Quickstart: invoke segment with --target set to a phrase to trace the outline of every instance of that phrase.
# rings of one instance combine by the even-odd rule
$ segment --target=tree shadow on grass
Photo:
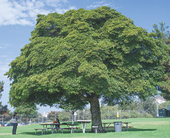
[[[26,135],[24,134],[28,135],[41,136],[41,134],[42,136],[41,131],[37,131],[35,135],[35,131],[31,131],[33,132],[20,132],[20,134]],[[69,134],[70,136],[71,132],[71,131],[64,130],[62,134],[62,131],[56,133],[55,131],[54,134],[54,135],[57,134],[68,135]],[[77,134],[82,134],[83,133],[82,129],[79,129],[77,133],[77,130],[74,130],[74,133]],[[86,133],[91,133],[91,129],[86,128],[85,134]],[[52,134],[53,135],[51,132],[51,130],[47,131],[49,132],[45,132],[47,133],[42,135],[51,135]]]
[[[32,135],[37,136],[41,136],[42,134],[41,131],[37,131],[35,135],[35,132],[34,131],[32,132],[21,132],[20,134]],[[63,134],[61,130],[60,132],[56,132],[58,133],[54,132],[54,135],[57,134],[62,134],[62,135],[65,134],[69,134],[70,136],[71,131],[63,131]],[[51,132],[52,131],[47,131],[49,132],[45,132],[47,133],[42,135],[51,135],[52,134],[53,135]],[[77,130],[74,130],[74,133],[79,133],[83,133],[82,130],[80,130],[77,132]],[[88,133],[89,133],[90,129],[85,132]]]
[[[45,134],[41,134],[41,132],[37,132],[35,135],[35,132],[23,132],[19,134],[28,135],[40,136],[45,135],[49,135],[62,134],[62,133],[58,132],[60,133],[56,133],[52,134],[51,132],[49,132]],[[63,132],[63,134],[70,134],[70,132]]]
[[[134,128],[130,128],[132,129],[128,129],[128,131],[126,129],[122,129],[122,132],[126,132],[130,131],[130,132],[135,131],[156,131],[158,129],[148,129]],[[114,129],[110,130],[112,129],[106,131],[109,132],[115,132],[115,130]]]
[[[131,131],[156,131],[158,129],[144,129],[136,128],[132,128]],[[129,129],[128,131],[130,131]],[[125,129],[125,131],[126,131],[126,130]]]
[[[128,131],[125,129],[123,130],[122,128],[122,132],[133,132],[136,131],[134,132],[141,131],[155,131],[158,129],[145,129],[135,128],[130,129],[132,130],[128,129]],[[41,136],[41,134],[42,136],[41,131],[37,131],[36,135],[35,132],[21,132],[20,134],[32,135],[37,136]],[[71,132],[69,131],[64,131],[63,130],[63,134],[62,133],[62,132],[58,132],[56,133],[55,131],[54,136],[55,134],[69,135],[68,134],[70,135]],[[73,132],[78,134],[79,133],[83,133],[81,129],[79,129],[78,133],[77,130],[76,130]],[[115,132],[115,130],[114,129],[110,129],[105,131],[107,132],[105,133],[110,132]],[[45,132],[47,133],[42,135],[52,135],[50,134],[54,135],[51,133],[51,131],[47,131],[49,132]],[[86,132],[84,133],[88,133],[91,132],[91,129],[86,129]]]

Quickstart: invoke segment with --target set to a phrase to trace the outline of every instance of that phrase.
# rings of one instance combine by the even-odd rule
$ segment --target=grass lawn
[[[80,129],[79,132],[75,131],[76,132],[72,134],[66,130],[64,130],[63,135],[61,132],[52,134],[49,131],[47,134],[43,135],[39,134],[42,132],[38,131],[36,136],[35,133],[34,128],[39,128],[43,127],[38,124],[29,125],[25,126],[18,126],[16,135],[12,135],[12,128],[11,126],[5,127],[0,127],[0,138],[15,138],[13,137],[20,138],[45,138],[57,138],[55,137],[64,138],[114,138],[112,137],[119,138],[169,138],[170,136],[170,118],[138,118],[136,119],[132,119],[112,120],[102,120],[103,124],[105,122],[113,122],[118,121],[127,122],[131,122],[129,125],[134,127],[130,131],[114,132],[115,131],[111,128],[108,133],[89,133],[91,124],[88,123],[86,127],[86,132],[84,135]],[[81,129],[81,125],[79,125],[80,127]]]

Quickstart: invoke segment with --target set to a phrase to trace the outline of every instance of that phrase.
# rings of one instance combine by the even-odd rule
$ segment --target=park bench
[[[92,126],[92,127],[95,131],[96,134],[97,132],[98,126]]]
[[[111,128],[115,129],[114,128],[114,126],[108,126],[105,128],[109,130]]]
[[[78,129],[80,129],[80,127],[76,127],[78,133]]]
[[[73,129],[77,129],[77,133],[79,128],[80,130],[80,127],[75,127],[71,128],[72,127],[68,128],[54,128],[55,131],[56,129],[56,134],[58,130],[61,130],[63,134],[63,131],[64,129],[69,131],[69,130]],[[72,132],[73,132],[73,131],[72,130]]]
[[[43,130],[45,135],[45,133],[46,129],[39,128],[35,128],[35,135],[37,131],[37,130],[41,130],[42,132],[41,134],[43,135]]]
[[[69,131],[70,130],[72,129],[70,128],[54,128],[55,131],[56,129],[56,134],[58,130],[61,130],[62,132],[62,134],[64,129]]]
[[[130,132],[132,127],[133,129],[133,126],[128,126],[129,129],[130,127]]]
[[[127,126],[122,126],[123,130],[124,131],[126,127]]]

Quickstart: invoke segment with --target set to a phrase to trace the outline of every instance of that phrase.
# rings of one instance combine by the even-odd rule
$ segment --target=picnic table
[[[55,123],[41,123],[39,124],[43,126],[43,129],[46,129],[44,130],[48,129],[47,126],[50,125],[51,132],[53,135],[55,128],[56,125],[61,125],[59,126],[63,125],[65,125],[69,128],[61,128],[58,129],[62,129],[62,133],[63,131],[63,129],[72,129],[68,126],[74,126],[74,124],[69,124],[65,123],[61,124]]]
[[[122,122],[122,124],[126,124],[126,128],[128,132],[128,123],[132,123],[130,122]]]
[[[82,124],[82,129],[84,134],[85,133],[86,125],[86,123],[90,123],[92,121],[90,120],[77,120],[77,122]]]

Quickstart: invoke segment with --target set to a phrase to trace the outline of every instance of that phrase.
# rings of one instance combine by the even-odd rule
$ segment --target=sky
[[[82,8],[88,10],[103,6],[107,6],[118,11],[127,17],[133,20],[135,25],[143,28],[151,32],[153,29],[153,24],[158,24],[163,21],[168,26],[170,26],[170,17],[169,19],[170,10],[169,6],[170,4],[170,0],[82,0],[84,1],[78,0],[0,0],[0,81],[5,81],[4,88],[0,101],[2,101],[2,105],[8,105],[8,110],[14,111],[14,107],[13,109],[8,102],[9,98],[10,84],[11,83],[8,79],[4,74],[8,71],[10,67],[9,65],[14,59],[20,55],[20,49],[30,42],[28,38],[31,38],[31,31],[34,31],[37,14],[45,14],[57,12],[57,13],[62,14],[71,9],[79,10],[77,9]],[[40,113],[51,111],[57,111],[61,110],[54,107],[50,108],[51,107],[42,107],[38,106]]]

